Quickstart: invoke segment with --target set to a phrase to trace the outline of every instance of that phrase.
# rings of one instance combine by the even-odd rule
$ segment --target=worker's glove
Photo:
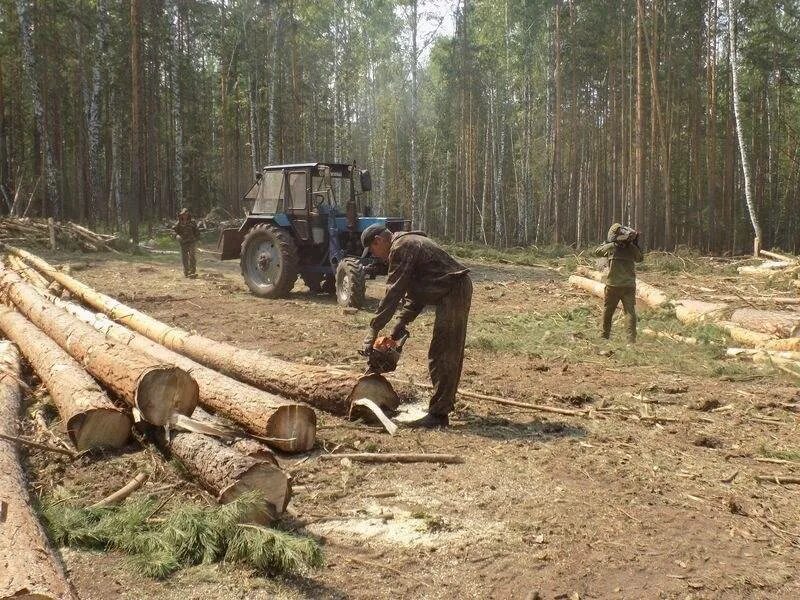
[[[391,334],[391,338],[398,342],[401,339],[405,336],[410,335],[406,327],[406,323],[402,321],[398,321],[393,329]]]
[[[180,235],[176,234],[175,237],[175,238],[178,242],[182,242],[182,239]]]
[[[360,353],[365,356],[369,356],[372,351],[375,342],[377,338],[377,333],[371,330],[368,335],[364,338],[363,345],[363,349]]]

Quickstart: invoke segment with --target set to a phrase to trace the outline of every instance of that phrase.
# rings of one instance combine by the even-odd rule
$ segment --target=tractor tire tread
[[[265,298],[278,298],[286,296],[293,287],[297,279],[299,258],[296,244],[288,232],[271,223],[263,223],[253,226],[244,237],[241,247],[240,269],[248,287],[254,295]],[[273,237],[279,249],[283,263],[283,268],[278,281],[269,288],[265,290],[249,280],[244,263],[247,245],[255,238],[266,233]]]

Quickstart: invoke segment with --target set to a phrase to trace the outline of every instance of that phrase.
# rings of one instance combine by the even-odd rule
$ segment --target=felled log
[[[196,382],[188,373],[174,366],[157,361],[126,346],[109,341],[105,336],[61,309],[44,300],[34,288],[20,279],[12,270],[0,268],[0,293],[16,305],[17,309],[83,366],[100,382],[129,405],[137,407],[145,420],[155,425],[165,425],[173,413],[190,415],[198,402],[198,387]]]
[[[762,346],[776,339],[772,335],[747,329],[729,321],[719,321],[716,324],[726,331],[731,338],[738,343],[750,346]]]
[[[270,463],[277,466],[278,464],[275,455],[269,447],[250,438],[239,438],[230,445],[232,449],[248,457]]]
[[[0,328],[7,338],[16,343],[47,389],[56,405],[69,437],[78,450],[99,447],[119,448],[125,445],[129,437],[131,422],[130,416],[114,405],[97,383],[76,361],[51,339],[14,309],[0,306]]]
[[[22,260],[15,256],[9,254],[8,259],[9,267],[13,270],[25,280],[35,286],[46,289],[49,286],[47,280],[34,268],[25,264]]]
[[[730,321],[752,330],[774,335],[778,337],[787,338],[800,336],[800,314],[775,311],[761,310],[750,308],[736,309],[731,315]]]
[[[598,297],[603,298],[605,294],[605,284],[599,282],[588,278],[575,275],[571,275],[568,280],[569,284],[574,287],[588,292]]]
[[[789,351],[800,352],[800,337],[793,337],[791,338],[773,339],[766,342],[762,345],[766,349],[776,351]]]
[[[774,359],[786,361],[795,361],[800,367],[800,352],[784,351],[774,351],[761,348],[750,349],[744,348],[728,348],[726,352],[728,356],[750,357],[755,359],[762,356],[766,359]]]
[[[666,305],[669,301],[668,297],[662,290],[643,281],[637,279],[636,293],[636,297],[652,308],[657,308]]]
[[[771,277],[777,275],[795,271],[797,267],[797,263],[793,262],[779,261],[766,261],[761,264],[753,266],[753,265],[738,267],[737,271],[742,275]]]
[[[690,299],[684,299],[674,303],[676,317],[682,322],[688,324],[711,322],[720,319],[728,309],[728,305],[721,303],[714,303],[701,301]]]
[[[316,414],[309,405],[285,400],[277,396],[245,384],[210,369],[147,338],[111,321],[103,315],[99,315],[47,293],[47,298],[57,306],[106,335],[109,339],[147,355],[158,361],[176,366],[191,375],[199,383],[199,402],[204,407],[239,424],[249,432],[269,440],[269,444],[278,449],[288,452],[305,452],[314,447],[316,432]]]
[[[207,338],[161,322],[102,293],[57,270],[40,258],[18,248],[8,247],[8,251],[18,256],[35,267],[46,277],[59,282],[78,299],[109,316],[113,320],[201,364],[262,389],[297,401],[306,402],[317,408],[339,415],[348,415],[352,399],[368,397],[377,403],[384,412],[394,412],[401,401],[385,377],[376,376],[364,381],[357,373],[311,365],[301,365]],[[371,388],[367,392],[363,388],[367,385]]]
[[[0,598],[16,597],[61,600],[75,600],[76,596],[37,519],[32,510],[24,474],[15,445],[0,440],[0,526]],[[20,395],[17,380],[8,374],[19,374],[19,355],[12,343],[4,341],[0,343],[0,366],[4,373],[0,377],[0,433],[15,437],[20,416]]]
[[[636,289],[636,297],[645,304],[653,308],[657,308],[668,303],[668,298],[665,293],[658,288],[638,279],[637,278]],[[594,270],[580,264],[576,269],[576,273],[583,278],[597,282],[604,282],[607,274]],[[599,287],[586,281],[574,280],[570,277],[569,281],[573,286],[587,291],[599,297],[604,297],[604,287]]]
[[[169,450],[200,483],[222,503],[228,503],[250,490],[254,490],[264,497],[268,504],[268,515],[250,515],[257,521],[272,521],[283,513],[291,496],[291,488],[288,477],[280,468],[269,462],[253,458],[240,453],[214,438],[197,433],[175,433],[169,444]]]
[[[760,254],[777,261],[788,263],[795,263],[798,261],[797,258],[792,257],[777,253],[763,250],[760,250]]]
[[[596,281],[603,281],[607,274],[590,268],[584,265],[578,265],[576,268],[576,274],[580,276],[595,280]]]

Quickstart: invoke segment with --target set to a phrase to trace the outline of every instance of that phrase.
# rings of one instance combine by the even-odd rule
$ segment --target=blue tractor
[[[252,294],[265,298],[284,298],[292,289],[299,275],[312,292],[335,294],[339,305],[360,308],[364,303],[366,278],[386,273],[385,266],[369,258],[362,258],[361,232],[372,223],[385,224],[390,231],[410,230],[411,222],[405,219],[370,216],[370,206],[362,200],[372,187],[369,171],[357,169],[355,163],[306,163],[268,166],[256,175],[256,181],[244,197],[248,210],[244,223],[237,229],[227,229],[223,231],[219,242],[222,260],[239,259],[243,277]]]

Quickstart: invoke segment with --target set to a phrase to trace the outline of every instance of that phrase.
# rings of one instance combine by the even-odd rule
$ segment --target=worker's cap
[[[182,208],[179,213],[179,216],[184,215],[190,215],[190,212],[188,208]]]
[[[366,258],[370,253],[370,245],[378,235],[380,235],[388,230],[386,226],[378,223],[374,223],[366,228],[361,235],[361,240],[364,251],[361,258]]]

